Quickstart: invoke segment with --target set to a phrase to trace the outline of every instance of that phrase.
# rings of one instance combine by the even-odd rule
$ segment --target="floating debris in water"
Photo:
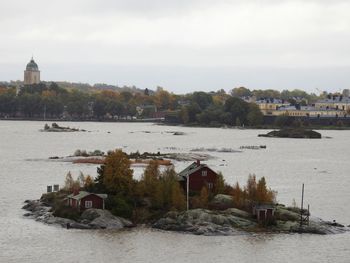
[[[267,148],[266,145],[260,145],[258,146],[240,146],[240,149],[251,149],[255,150],[262,149],[266,149]]]

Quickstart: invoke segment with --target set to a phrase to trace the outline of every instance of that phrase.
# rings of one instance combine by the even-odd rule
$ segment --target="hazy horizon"
[[[0,3],[2,12],[0,27],[4,41],[0,42],[0,81],[23,80],[23,70],[33,54],[41,72],[42,80],[78,82],[91,84],[102,83],[121,86],[126,85],[154,89],[161,86],[175,93],[184,93],[198,90],[209,91],[221,89],[229,90],[235,87],[242,86],[252,89],[300,89],[317,93],[323,90],[334,92],[349,88],[350,62],[350,18],[348,14],[350,2],[343,0],[332,1],[318,0],[303,1],[299,0],[269,0],[265,1],[221,0],[213,2],[206,0],[171,1],[149,0],[113,1],[79,0],[70,3],[66,0],[50,2],[39,0],[29,2],[15,1]]]

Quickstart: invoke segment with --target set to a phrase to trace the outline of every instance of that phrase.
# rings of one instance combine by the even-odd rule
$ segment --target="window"
[[[208,183],[208,189],[213,189],[213,183]]]
[[[207,176],[207,170],[202,170],[202,176]]]
[[[85,208],[92,208],[92,201],[85,201]]]

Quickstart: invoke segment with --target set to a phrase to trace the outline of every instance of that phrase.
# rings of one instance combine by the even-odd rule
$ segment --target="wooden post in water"
[[[301,203],[300,218],[300,227],[302,227],[303,221],[303,210],[304,194],[304,182],[302,185],[302,196]]]

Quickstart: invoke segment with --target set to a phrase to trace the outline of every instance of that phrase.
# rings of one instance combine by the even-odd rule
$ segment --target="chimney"
[[[200,167],[200,160],[197,159],[196,163],[198,167],[199,165]]]

